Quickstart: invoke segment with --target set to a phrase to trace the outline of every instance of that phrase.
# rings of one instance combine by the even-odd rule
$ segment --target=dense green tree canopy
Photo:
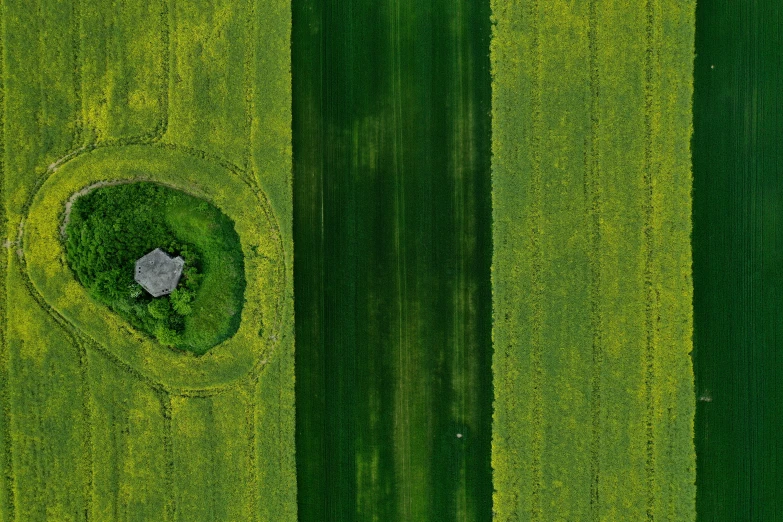
[[[66,231],[66,255],[68,264],[77,279],[95,299],[104,304],[138,329],[154,337],[164,345],[186,348],[183,338],[186,327],[185,317],[192,313],[192,305],[205,274],[202,262],[202,254],[196,246],[177,237],[176,223],[169,219],[170,209],[177,208],[176,214],[182,214],[182,208],[197,213],[209,212],[218,218],[227,219],[218,209],[204,201],[164,186],[148,182],[137,182],[97,188],[76,199],[72,207]],[[155,248],[160,248],[172,256],[180,256],[186,261],[178,287],[169,295],[154,298],[134,281],[134,267],[136,260]]]

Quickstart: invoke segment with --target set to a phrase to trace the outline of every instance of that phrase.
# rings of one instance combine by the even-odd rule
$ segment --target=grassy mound
[[[136,182],[98,188],[76,199],[72,207],[66,231],[66,259],[77,280],[87,289],[93,298],[105,305],[138,329],[157,339],[162,344],[200,354],[234,334],[239,326],[245,286],[243,260],[239,238],[230,219],[215,206],[203,200],[164,186],[148,182]],[[160,248],[173,256],[180,255],[185,261],[183,275],[177,287],[170,295],[154,298],[133,280],[135,260],[155,248]]]

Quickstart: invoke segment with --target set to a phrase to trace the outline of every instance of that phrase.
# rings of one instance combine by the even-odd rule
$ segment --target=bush
[[[189,315],[192,311],[190,304],[195,294],[190,289],[184,288],[177,288],[169,296],[172,307],[177,314],[184,316]]]
[[[166,320],[169,316],[171,314],[172,308],[170,301],[164,297],[161,298],[153,299],[147,306],[148,311],[151,316],[156,319],[161,320]]]

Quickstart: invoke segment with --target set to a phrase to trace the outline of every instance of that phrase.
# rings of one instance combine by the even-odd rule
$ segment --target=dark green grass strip
[[[298,514],[301,521],[402,520],[487,520],[491,519],[490,422],[492,393],[490,375],[490,260],[489,123],[490,83],[488,66],[489,8],[488,2],[392,0],[332,3],[302,0],[294,2],[293,48],[294,110],[294,208],[296,324]]]
[[[695,361],[697,393],[696,442],[697,456],[697,509],[700,520],[774,521],[783,519],[783,437],[779,436],[783,417],[783,188],[783,6],[778,0],[760,0],[751,2],[699,2],[697,9],[694,116],[694,224],[693,243],[694,265]]]

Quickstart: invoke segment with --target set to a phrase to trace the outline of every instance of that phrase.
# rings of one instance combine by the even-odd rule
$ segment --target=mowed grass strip
[[[493,66],[494,340],[495,409],[493,431],[494,509],[502,520],[543,520],[556,519],[604,520],[669,518],[683,520],[694,519],[693,382],[689,353],[691,348],[690,209],[690,75],[692,63],[693,4],[677,5],[663,1],[623,3],[595,0],[576,7],[566,2],[493,2],[496,25],[492,47]]]

